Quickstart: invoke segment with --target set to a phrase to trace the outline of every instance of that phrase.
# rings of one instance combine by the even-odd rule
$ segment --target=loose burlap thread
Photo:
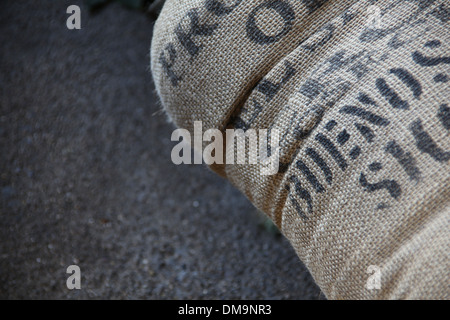
[[[274,175],[262,175],[258,165],[216,164],[210,168],[228,179],[273,220],[290,242],[328,299],[447,299],[449,295],[449,251],[450,185],[449,181],[450,139],[449,79],[450,75],[449,24],[450,7],[446,1],[289,1],[285,0],[243,1],[194,0],[181,2],[168,0],[155,25],[151,51],[151,67],[157,91],[166,110],[177,126],[193,132],[194,121],[202,121],[204,131],[211,128],[268,129],[281,131],[279,172]],[[375,287],[371,282],[377,275],[381,279]]]

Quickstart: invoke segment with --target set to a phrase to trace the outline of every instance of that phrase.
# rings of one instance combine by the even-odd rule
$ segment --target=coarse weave
[[[280,166],[277,175],[262,175],[258,165],[214,164],[210,168],[228,179],[250,199],[255,206],[267,214],[287,237],[328,299],[449,299],[450,139],[449,79],[450,75],[450,2],[442,0],[391,1],[259,0],[252,1],[232,0],[167,0],[155,25],[151,51],[151,67],[157,91],[166,110],[177,126],[193,132],[194,121],[202,121],[203,130],[214,128],[267,129],[280,131]]]

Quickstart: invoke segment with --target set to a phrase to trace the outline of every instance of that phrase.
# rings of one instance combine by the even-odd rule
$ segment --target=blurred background
[[[113,1],[92,12],[82,0],[0,1],[0,192],[0,299],[323,299],[323,295],[284,237],[271,230],[265,220],[241,193],[202,165],[173,165],[169,153],[176,143],[170,141],[173,125],[167,121],[154,90],[149,67],[149,54],[154,16]],[[73,3],[81,8],[81,30],[68,30],[66,8]],[[74,263],[81,268],[81,290],[68,290],[66,268]]]

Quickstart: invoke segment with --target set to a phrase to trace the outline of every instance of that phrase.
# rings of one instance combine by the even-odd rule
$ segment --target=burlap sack
[[[211,168],[226,177],[275,222],[292,245],[328,299],[415,299],[449,298],[449,224],[450,94],[449,1],[389,1],[261,0],[255,1],[227,0],[168,0],[155,26],[151,52],[151,67],[156,87],[165,108],[177,126],[193,131],[193,121],[202,121],[203,128],[276,129],[281,132],[279,173],[263,176],[258,165],[216,164]]]

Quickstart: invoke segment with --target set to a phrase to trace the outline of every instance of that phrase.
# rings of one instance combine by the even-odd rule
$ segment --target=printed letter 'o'
[[[284,1],[278,0],[272,0],[264,3],[258,6],[251,12],[247,21],[246,32],[247,30],[247,36],[253,41],[259,44],[270,44],[275,42],[279,40],[291,30],[295,16],[294,11],[290,5]],[[255,17],[262,8],[272,9],[276,11],[284,20],[284,27],[278,34],[271,36],[264,34],[258,27],[256,23]]]

